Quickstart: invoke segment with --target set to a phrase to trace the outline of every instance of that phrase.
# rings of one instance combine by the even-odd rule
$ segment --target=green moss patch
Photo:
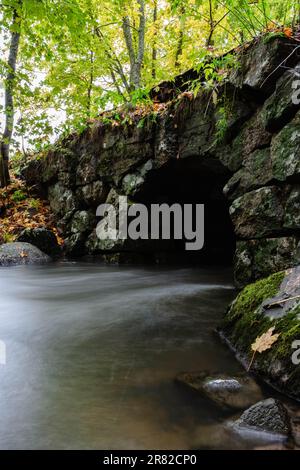
[[[222,328],[227,338],[239,354],[246,360],[250,361],[252,353],[251,346],[254,341],[271,327],[275,327],[274,333],[279,333],[279,338],[269,350],[257,355],[253,364],[252,369],[284,392],[299,399],[300,397],[300,366],[292,363],[292,355],[294,351],[292,345],[295,340],[300,340],[300,304],[296,302],[294,308],[281,318],[273,319],[265,315],[263,309],[260,308],[263,301],[274,296],[279,293],[280,286],[286,274],[285,272],[279,272],[247,286],[238,296],[232,305],[224,320]]]
[[[223,328],[232,343],[239,351],[250,352],[252,344],[258,336],[265,332],[274,322],[267,317],[265,317],[259,308],[263,301],[276,295],[285,276],[285,272],[280,272],[272,275],[267,278],[258,281],[245,287],[235,300],[224,321]]]
[[[277,293],[284,278],[286,272],[279,272],[272,275],[264,279],[258,281],[245,287],[234,302],[228,314],[227,319],[231,321],[247,314],[252,314],[259,306],[263,301],[270,297],[274,297]]]

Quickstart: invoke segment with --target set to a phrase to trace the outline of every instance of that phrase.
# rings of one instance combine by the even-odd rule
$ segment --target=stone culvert
[[[163,111],[156,115],[151,114],[141,121],[115,125],[98,120],[79,135],[73,134],[58,142],[45,159],[38,162],[39,170],[34,172],[35,161],[23,172],[26,178],[46,192],[60,229],[66,240],[66,251],[71,256],[102,253],[120,261],[142,260],[163,261],[187,259],[200,263],[230,263],[234,257],[236,283],[240,287],[272,273],[298,264],[300,260],[299,244],[300,222],[300,106],[297,102],[295,84],[298,79],[297,67],[300,60],[296,42],[282,37],[256,40],[236,56],[237,67],[230,72],[226,80],[218,89],[218,100],[213,99],[211,90],[202,89],[193,100],[189,93],[181,93],[166,104]],[[115,202],[118,195],[127,195],[131,200],[146,203],[205,203],[205,248],[199,252],[184,253],[183,243],[121,241],[108,244],[96,238],[96,208],[101,202]],[[183,77],[194,76],[195,72],[191,71],[177,78],[178,83],[184,83]]]

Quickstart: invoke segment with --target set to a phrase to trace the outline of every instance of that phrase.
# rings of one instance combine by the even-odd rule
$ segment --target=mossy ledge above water
[[[296,298],[300,291],[300,266],[290,270],[276,273],[266,278],[249,285],[243,289],[232,304],[225,317],[220,330],[221,334],[236,353],[237,357],[244,366],[248,367],[253,352],[250,347],[254,341],[271,327],[274,327],[274,332],[279,334],[278,340],[273,344],[271,348],[261,354],[257,353],[251,367],[251,371],[280,391],[300,401],[300,365],[293,364],[292,357],[296,350],[292,346],[295,340],[300,340],[300,298]]]

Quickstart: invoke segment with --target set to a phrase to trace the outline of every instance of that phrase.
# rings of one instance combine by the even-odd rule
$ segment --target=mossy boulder
[[[300,266],[287,271],[279,272],[245,287],[232,304],[224,319],[220,330],[223,336],[235,351],[238,358],[244,366],[249,366],[253,353],[251,346],[255,341],[259,337],[270,328],[274,326],[274,333],[279,334],[278,338],[271,348],[260,354],[256,353],[250,369],[257,374],[264,380],[289,396],[300,399],[300,365],[292,363],[293,350],[293,342],[300,339],[300,295],[300,270]]]

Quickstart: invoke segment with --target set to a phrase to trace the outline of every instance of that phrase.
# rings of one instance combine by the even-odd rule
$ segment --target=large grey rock
[[[256,150],[243,160],[243,165],[241,169],[236,172],[228,182],[224,188],[224,194],[229,200],[233,200],[245,194],[261,187],[271,182],[273,178],[272,171],[272,167],[270,153],[270,149],[268,148]]]
[[[223,374],[211,374],[204,372],[186,373],[181,374],[175,379],[179,382],[198,392],[209,399],[213,402],[223,407],[237,409],[244,409],[262,398],[261,389],[251,377],[246,375],[234,376]]]
[[[264,238],[259,240],[237,241],[234,264],[234,271],[235,283],[237,287],[241,288],[250,282],[268,276],[268,275],[294,266],[300,263],[300,252],[299,241],[297,237],[281,237],[277,238]]]
[[[148,173],[154,168],[154,164],[153,160],[150,160],[140,167],[133,173],[129,173],[123,178],[122,185],[123,190],[125,195],[131,196],[135,195],[145,182]]]
[[[126,174],[131,172],[136,168],[154,157],[154,148],[153,143],[155,124],[149,115],[139,127],[137,122],[130,124],[125,124],[117,127],[109,126],[105,131],[100,141],[101,147],[97,160],[97,173],[99,177],[118,185]],[[89,144],[92,146],[94,141]],[[94,149],[95,156],[97,154]]]
[[[226,99],[231,102],[230,107],[225,105],[222,101],[214,105],[212,101],[210,92],[202,90],[193,102],[192,107],[190,103],[186,102],[181,103],[182,111],[178,112],[178,158],[184,158],[193,157],[197,156],[204,157],[204,162],[210,164],[211,154],[215,152],[219,144],[223,149],[224,143],[232,139],[232,135],[236,135],[243,125],[252,115],[255,110],[255,106],[234,88],[227,84],[226,89]],[[228,161],[227,167],[231,164],[231,158],[222,158],[223,153],[222,149],[218,156],[224,165]],[[226,119],[226,125],[221,132],[219,126],[220,121]],[[226,106],[226,117],[224,119],[224,111]]]
[[[245,411],[238,420],[234,422],[233,427],[237,430],[240,428],[248,428],[259,431],[269,432],[285,436],[288,436],[290,429],[290,420],[286,409],[280,401],[273,398],[269,398],[255,404]]]
[[[285,206],[284,222],[283,223],[284,228],[296,231],[300,230],[300,186],[296,184],[296,186],[292,188],[290,192],[287,200]]]
[[[250,192],[234,200],[230,208],[230,214],[234,227],[236,235],[241,238],[246,239],[252,239],[265,237],[280,234],[282,227],[284,212],[282,204],[282,199],[281,190],[275,186],[265,187]]]
[[[55,235],[52,231],[45,228],[35,228],[31,229],[26,229],[22,231],[19,235],[17,239],[18,242],[24,242],[29,243],[35,246],[48,255],[52,257],[56,257],[61,253],[61,249],[58,243]]]
[[[76,168],[78,164],[78,158],[76,152],[68,146],[66,144],[66,140],[60,143],[62,144],[57,143],[52,150],[50,150],[46,158],[42,160],[43,164],[43,170],[41,176],[42,181],[48,185],[52,185],[58,181],[63,185],[68,186],[74,184],[75,178]]]
[[[263,107],[261,113],[265,128],[272,131],[282,128],[293,116],[300,107],[300,104],[296,104],[292,98],[295,91],[294,85],[296,80],[299,80],[300,74],[299,75],[300,70],[299,66],[293,70],[288,70],[278,81],[276,85],[276,89],[272,96],[268,98]]]
[[[289,178],[299,179],[300,175],[300,161],[299,157],[300,153],[300,112],[298,112],[293,120],[282,129],[272,140],[271,151],[272,169],[274,178],[281,182],[285,181]]]
[[[241,53],[239,58],[238,65],[230,75],[228,81],[237,87],[242,88],[249,88],[258,92],[269,94],[274,90],[276,82],[282,75],[286,69],[279,66],[284,63],[287,66],[295,66],[297,62],[297,54],[291,54],[291,45],[296,43],[286,38],[281,38],[275,37],[271,38],[261,37],[258,41],[254,41],[246,51]]]
[[[229,210],[236,234],[241,239],[247,240],[276,238],[281,239],[285,234],[289,238],[294,235],[297,238],[300,227],[300,217],[299,213],[300,205],[300,186],[298,185],[267,186],[248,192],[234,199]],[[246,185],[252,183],[257,184],[261,177],[253,178],[251,177],[255,175],[254,170],[247,179],[244,174],[238,177],[239,172],[237,172],[224,189],[225,194],[230,198],[243,191]],[[269,256],[273,256],[274,252],[268,252]],[[261,178],[263,178],[263,165]]]
[[[85,185],[93,183],[97,180],[97,170],[98,160],[96,155],[88,153],[85,153],[80,157],[76,173],[76,185]]]
[[[77,207],[76,199],[73,191],[59,182],[54,185],[49,187],[48,193],[49,203],[50,201],[50,206],[55,215],[60,216],[64,216],[66,213],[75,211]]]
[[[22,242],[16,242],[12,243],[8,243],[0,246],[0,266],[12,266],[28,264],[32,265],[35,264],[44,264],[50,262],[51,258],[36,247],[28,243]]]
[[[272,136],[264,127],[261,117],[261,109],[259,108],[254,114],[242,127],[235,138],[229,144],[224,147],[224,145],[217,147],[216,154],[219,160],[228,168],[232,171],[235,172],[244,167],[248,168],[249,165],[253,165],[257,159],[253,152],[267,148],[271,142]]]
[[[105,201],[108,194],[109,190],[108,186],[100,180],[98,180],[91,183],[79,187],[76,192],[76,197],[80,204],[84,206],[96,208],[97,206]]]
[[[96,223],[96,218],[95,213],[94,215],[92,211],[79,211],[75,212],[71,222],[71,232],[72,234],[81,233],[91,232],[91,230],[95,227]]]

